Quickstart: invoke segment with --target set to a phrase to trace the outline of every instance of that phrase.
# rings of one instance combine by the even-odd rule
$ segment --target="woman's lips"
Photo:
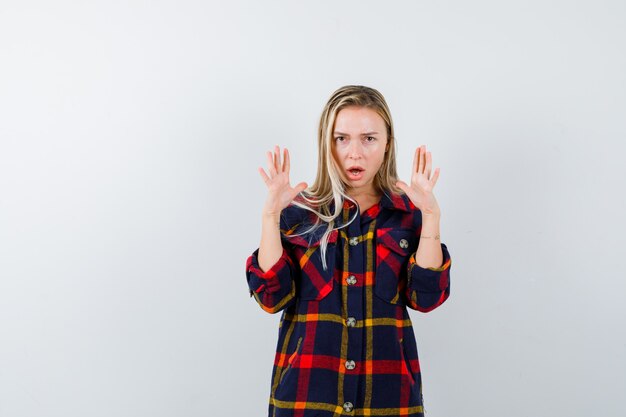
[[[360,169],[348,169],[347,172],[348,179],[355,181],[362,179],[362,178],[364,174],[364,170]]]

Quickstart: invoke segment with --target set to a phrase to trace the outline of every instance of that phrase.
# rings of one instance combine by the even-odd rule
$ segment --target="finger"
[[[425,160],[424,155],[425,151],[424,150],[424,145],[421,145],[419,149],[418,169],[418,173],[423,173],[424,171],[424,158]]]
[[[436,168],[434,171],[433,177],[431,181],[432,185],[431,186],[431,190],[436,184],[439,176],[440,170],[440,168]]]
[[[412,174],[416,172],[417,171],[418,155],[419,148],[416,148],[414,155],[412,167]]]
[[[431,173],[432,161],[432,157],[431,152],[426,152],[426,165],[425,167],[426,171],[426,175],[428,179],[430,179]]]
[[[278,145],[275,145],[274,152],[274,163],[277,174],[281,172],[280,153],[280,149]]]
[[[268,170],[271,177],[274,177],[277,173],[275,169],[274,161],[273,160],[273,156],[271,151],[267,151],[266,155],[267,155],[268,166]]]
[[[287,148],[284,148],[284,157],[283,172],[289,173],[290,167],[290,163],[289,154]]]
[[[264,168],[259,167],[258,170],[263,180],[266,184],[270,181],[270,179],[263,169]]]

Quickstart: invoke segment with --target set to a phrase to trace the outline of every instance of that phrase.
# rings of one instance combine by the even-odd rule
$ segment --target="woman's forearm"
[[[271,268],[281,257],[283,250],[280,234],[279,217],[263,215],[262,218],[262,226],[261,241],[258,254],[258,262],[261,269],[265,272]]]
[[[443,262],[443,255],[441,247],[439,235],[440,233],[440,215],[423,215],[422,218],[421,234],[419,243],[415,258],[417,265],[423,268],[440,268]]]

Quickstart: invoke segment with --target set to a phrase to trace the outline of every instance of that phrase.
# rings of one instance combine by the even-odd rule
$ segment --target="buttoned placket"
[[[359,367],[364,360],[364,348],[363,344],[365,327],[362,322],[365,312],[364,298],[365,284],[365,275],[367,267],[367,240],[366,240],[369,224],[362,225],[362,217],[357,206],[344,207],[344,219],[350,219],[354,214],[354,210],[358,211],[356,217],[348,227],[345,235],[344,254],[347,258],[343,263],[349,267],[344,273],[345,279],[343,288],[346,293],[344,309],[344,316],[348,337],[347,354],[343,363],[344,371],[343,398],[344,398],[343,409],[347,415],[355,415],[354,404],[358,404],[357,397],[359,393],[359,377],[362,373]]]

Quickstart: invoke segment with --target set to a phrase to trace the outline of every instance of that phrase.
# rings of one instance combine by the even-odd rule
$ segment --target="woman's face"
[[[371,192],[373,188],[373,180],[384,160],[387,141],[387,129],[384,121],[377,112],[367,107],[349,106],[339,111],[335,121],[332,143],[332,153],[339,166],[341,176],[351,191],[364,192]]]

